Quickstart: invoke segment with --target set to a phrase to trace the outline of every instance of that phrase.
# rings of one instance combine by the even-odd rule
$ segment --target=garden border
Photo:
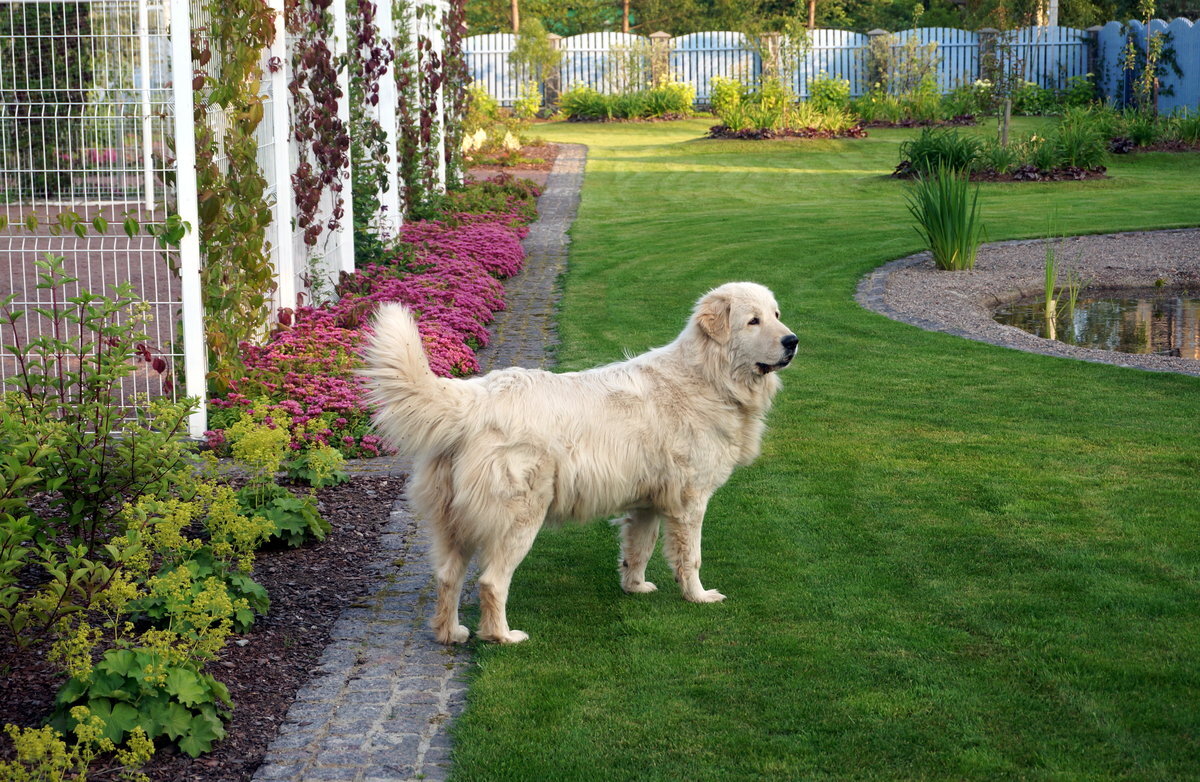
[[[428,550],[431,543],[425,526],[417,523],[403,498],[397,499],[379,544],[379,556],[371,566],[380,581],[376,592],[346,607],[330,632],[331,639],[310,682],[301,688],[254,778],[262,782],[299,779],[388,781],[445,779],[449,772],[451,722],[465,707],[465,673],[471,662],[470,647],[448,647],[438,644],[427,626],[434,600],[435,585]],[[562,144],[538,204],[539,217],[523,242],[527,255],[524,271],[506,282],[506,307],[491,324],[492,342],[478,354],[481,371],[512,365],[545,368],[552,364],[555,310],[559,296],[559,280],[567,265],[568,230],[578,209],[586,154],[585,146]],[[396,457],[350,461],[346,467],[353,474],[405,473],[408,465]]]
[[[1040,293],[1044,288],[1045,238],[991,243],[981,246],[975,267],[972,271],[938,271],[927,251],[891,261],[860,279],[854,298],[864,308],[928,331],[936,331],[1017,350],[1147,370],[1171,372],[1200,376],[1200,361],[1165,356],[1130,354],[1079,347],[1034,336],[1015,327],[1000,324],[991,317],[995,309],[1008,303]],[[1075,269],[1089,282],[1088,291],[1133,287],[1151,287],[1160,279],[1166,287],[1200,289],[1200,228],[1189,228],[1053,238],[1060,270]]]

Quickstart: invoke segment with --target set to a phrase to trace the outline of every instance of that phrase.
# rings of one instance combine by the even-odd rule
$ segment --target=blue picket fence
[[[1148,35],[1164,35],[1164,49],[1167,55],[1163,58],[1158,107],[1164,113],[1180,109],[1195,111],[1200,107],[1200,25],[1183,18],[1177,18],[1168,23],[1162,20],[1152,20],[1148,26],[1136,20],[1125,24],[1111,22],[1097,30],[1097,78],[1102,94],[1110,103],[1125,104],[1131,100],[1133,92],[1132,75],[1123,68],[1126,48],[1131,40],[1144,53]]]
[[[1064,88],[1071,78],[1086,75],[1091,67],[1104,95],[1116,102],[1127,102],[1131,88],[1121,66],[1127,39],[1145,47],[1146,29],[1140,22],[1112,23],[1085,31],[1066,27],[1029,27],[1003,34],[1006,51],[1020,63],[1026,79],[1046,88]],[[647,37],[608,32],[586,34],[559,39],[558,46],[563,52],[560,81],[564,90],[579,83],[609,94],[644,86],[649,77],[651,42]],[[761,55],[740,32],[716,31],[691,34],[666,40],[670,77],[694,86],[700,106],[708,102],[712,77],[721,76],[755,84],[764,71]],[[995,35],[949,28],[923,28],[892,33],[886,40],[894,58],[902,57],[911,39],[935,56],[937,85],[943,93],[981,77],[982,53],[997,40]],[[790,78],[799,97],[807,97],[811,80],[822,76],[848,80],[853,97],[870,90],[866,66],[870,36],[842,30],[818,29],[809,32],[809,43]],[[1173,57],[1162,83],[1160,109],[1168,111],[1181,106],[1195,110],[1200,104],[1200,26],[1184,19],[1150,22],[1150,32],[1168,34]],[[471,76],[503,104],[511,105],[518,95],[518,82],[506,60],[514,42],[512,34],[477,35],[466,39],[464,47]]]

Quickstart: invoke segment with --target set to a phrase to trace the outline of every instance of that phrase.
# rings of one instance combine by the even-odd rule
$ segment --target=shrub
[[[739,108],[746,93],[745,87],[738,80],[717,76],[710,79],[710,106],[714,114],[723,120]],[[732,128],[728,121],[724,123]]]
[[[1200,143],[1200,110],[1190,110],[1182,109],[1172,115],[1173,127],[1173,136],[1180,141],[1190,144]]]
[[[919,176],[913,188],[906,196],[908,209],[917,222],[916,231],[921,235],[932,255],[937,268],[945,270],[965,270],[973,268],[983,229],[978,210],[978,185],[972,193],[966,173],[943,165],[938,167],[929,175]]]
[[[928,176],[940,168],[969,173],[977,167],[982,149],[982,142],[975,136],[963,134],[954,129],[924,128],[917,137],[907,140],[900,145],[900,157],[910,162],[912,169],[921,175]]]
[[[817,112],[842,112],[849,108],[850,102],[850,84],[848,80],[832,78],[823,73],[819,77],[810,81],[808,102]]]
[[[610,119],[614,116],[609,98],[591,87],[580,85],[576,85],[561,94],[559,100],[559,110],[567,120],[591,120]]]
[[[1068,111],[1062,118],[1048,139],[1048,144],[1052,145],[1055,167],[1069,166],[1093,170],[1107,162],[1107,147],[1108,139],[1097,125],[1087,121],[1087,116],[1078,112]]]
[[[679,82],[665,82],[646,91],[646,109],[648,117],[685,116],[691,114],[696,97],[696,90],[691,84]]]
[[[896,123],[904,119],[904,110],[898,98],[888,93],[877,85],[872,90],[853,102],[851,108],[852,112],[865,123],[877,122]]]
[[[530,120],[537,116],[542,104],[542,99],[538,81],[524,81],[519,85],[518,97],[513,106],[513,115],[523,120]]]

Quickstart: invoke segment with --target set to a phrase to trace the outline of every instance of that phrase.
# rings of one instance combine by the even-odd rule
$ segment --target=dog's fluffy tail
[[[375,408],[374,420],[377,430],[402,453],[411,456],[447,449],[462,436],[463,412],[468,403],[468,393],[464,383],[435,375],[430,368],[415,320],[407,308],[397,304],[384,304],[379,307],[374,324],[374,334],[364,351],[365,367],[360,373],[370,379],[370,399]]]

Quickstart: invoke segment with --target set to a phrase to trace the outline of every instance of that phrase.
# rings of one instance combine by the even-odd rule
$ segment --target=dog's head
[[[793,360],[799,340],[791,330],[781,322],[779,308],[771,291],[762,285],[748,282],[725,283],[699,299],[693,314],[693,321],[703,337],[723,349],[735,374],[752,377],[763,376],[786,367]]]

